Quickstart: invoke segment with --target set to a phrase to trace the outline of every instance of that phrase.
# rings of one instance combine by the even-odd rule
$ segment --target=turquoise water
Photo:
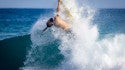
[[[35,47],[32,50],[31,48],[33,45],[31,41],[30,35],[30,31],[32,27],[39,18],[44,19],[52,17],[53,15],[54,10],[52,9],[0,9],[0,69],[3,70],[16,70],[22,67],[29,66],[33,66],[35,65],[33,64],[50,69],[48,68],[58,67],[64,60],[65,62],[65,56],[63,55],[58,47],[60,45],[61,41],[58,39],[54,39],[53,41],[43,45]],[[93,23],[96,24],[99,29],[100,36],[103,37],[108,34],[116,34],[125,33],[125,9],[100,9],[96,14],[94,17]],[[31,56],[28,56],[29,50],[31,50],[32,51]],[[31,60],[33,61],[28,61]]]

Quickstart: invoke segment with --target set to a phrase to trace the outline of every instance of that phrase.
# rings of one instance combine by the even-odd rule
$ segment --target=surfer
[[[62,2],[62,0],[58,0],[58,5],[56,11],[57,14],[56,15],[54,18],[50,18],[47,22],[46,25],[48,26],[44,29],[42,30],[44,31],[49,27],[53,26],[54,25],[57,27],[62,28],[64,30],[69,31],[69,27],[68,23],[60,18],[60,5]]]

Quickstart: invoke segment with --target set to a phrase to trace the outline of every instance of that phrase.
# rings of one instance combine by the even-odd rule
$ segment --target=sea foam
[[[76,0],[64,0],[65,5],[69,8],[74,20],[70,23],[72,27],[73,28],[71,28],[74,34],[73,36],[69,37],[68,35],[64,35],[60,37],[60,34],[64,33],[60,31],[57,31],[58,32],[53,34],[61,40],[63,41],[59,47],[59,50],[60,48],[62,54],[65,56],[66,60],[63,62],[61,67],[59,68],[66,70],[124,70],[125,66],[125,51],[124,53],[125,47],[125,34],[121,34],[107,35],[103,38],[101,39],[99,39],[99,35],[100,35],[98,31],[97,25],[95,25],[92,21],[96,11],[90,7],[86,5],[87,6],[83,6],[79,7],[76,2]],[[65,15],[63,12],[61,15]],[[57,29],[55,29],[55,33],[56,31]],[[72,38],[74,39],[71,39]]]
[[[79,2],[82,2],[79,0],[80,1],[72,0],[63,0],[63,1],[65,5],[70,11],[71,15],[72,13],[72,18],[71,22],[68,22],[71,28],[72,32],[71,34],[67,34],[64,30],[54,27],[52,27],[52,29],[51,34],[53,35],[50,39],[49,35],[50,36],[52,35],[48,34],[43,37],[39,33],[43,25],[39,25],[41,24],[41,21],[39,19],[37,22],[33,27],[31,31],[31,39],[34,45],[42,45],[49,41],[49,42],[54,40],[51,39],[57,39],[61,40],[61,43],[58,48],[59,49],[61,54],[64,55],[65,58],[59,66],[50,70],[124,70],[125,68],[125,51],[124,53],[125,47],[125,34],[121,34],[107,35],[101,39],[100,38],[99,30],[96,24],[91,21],[95,18],[92,17],[95,15],[96,11],[87,5],[79,5],[78,7]],[[64,10],[62,6],[61,14],[61,18],[66,18],[66,13],[65,15]],[[47,33],[50,31],[46,32]],[[70,20],[69,18],[68,20]],[[40,66],[39,64],[38,66]],[[44,22],[45,24],[45,21]]]

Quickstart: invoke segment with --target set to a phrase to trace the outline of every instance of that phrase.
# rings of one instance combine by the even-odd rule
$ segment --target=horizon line
[[[8,7],[9,8],[5,7],[6,8],[0,7],[0,9],[57,9],[55,8],[27,8],[29,7],[25,8],[21,8],[23,7],[17,8],[18,7],[13,8],[15,7],[10,8]],[[97,9],[125,9],[125,8],[94,8]]]

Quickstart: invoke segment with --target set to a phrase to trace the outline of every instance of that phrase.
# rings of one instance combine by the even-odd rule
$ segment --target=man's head
[[[48,19],[51,21],[49,22],[53,22],[53,18]]]
[[[52,26],[54,21],[53,18],[50,18],[47,22],[47,24],[46,22],[47,27],[51,27]]]

